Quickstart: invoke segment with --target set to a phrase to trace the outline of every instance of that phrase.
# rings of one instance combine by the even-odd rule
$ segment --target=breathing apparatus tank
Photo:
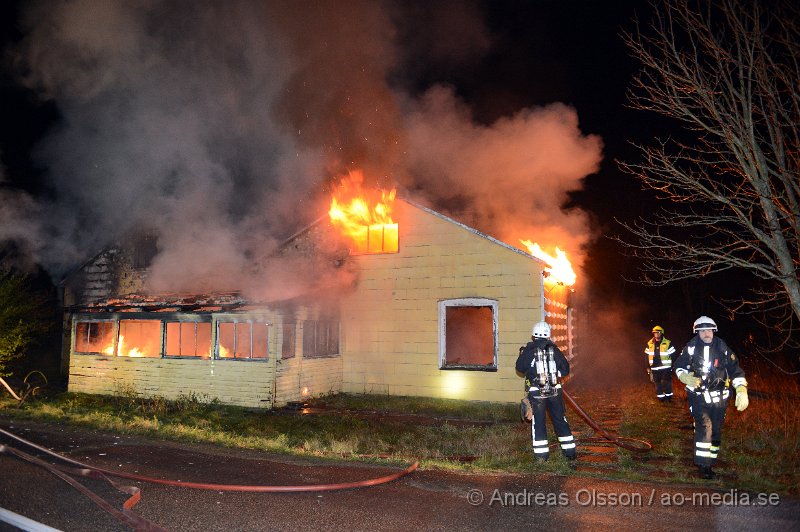
[[[557,394],[558,372],[555,362],[553,348],[552,345],[545,348],[536,349],[535,360],[539,393],[541,397],[550,397]]]

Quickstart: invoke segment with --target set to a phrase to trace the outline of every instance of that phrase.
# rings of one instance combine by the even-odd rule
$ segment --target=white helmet
[[[713,319],[706,316],[701,316],[694,322],[693,327],[693,331],[696,333],[701,330],[707,330],[718,331],[717,326]]]
[[[542,321],[535,324],[533,328],[532,333],[533,337],[538,338],[546,338],[544,339],[550,338],[551,334],[551,330],[549,324],[543,321]]]

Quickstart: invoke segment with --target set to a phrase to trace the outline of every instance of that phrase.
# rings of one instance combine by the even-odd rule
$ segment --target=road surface
[[[480,475],[424,470],[417,470],[391,482],[373,487],[319,492],[262,493],[210,491],[118,479],[123,484],[141,488],[141,500],[131,510],[160,528],[173,531],[338,530],[525,530],[536,528],[564,530],[774,530],[800,530],[800,501],[773,494],[741,493],[736,490],[714,491],[696,487],[621,482],[537,473],[526,475]],[[165,479],[233,485],[296,485],[341,483],[381,477],[403,469],[403,465],[346,464],[289,458],[264,452],[227,449],[209,445],[185,444],[0,418],[0,428],[80,462],[105,469]],[[4,452],[0,456],[0,530],[16,530],[8,516],[21,516],[63,531],[111,531],[132,529],[47,470]],[[130,497],[101,480],[79,478],[81,482],[117,509]],[[27,452],[32,450],[0,434],[0,444]]]

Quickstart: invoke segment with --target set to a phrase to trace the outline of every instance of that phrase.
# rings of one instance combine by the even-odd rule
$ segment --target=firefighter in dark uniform
[[[550,326],[543,321],[535,324],[532,331],[532,341],[520,349],[520,353],[515,365],[517,371],[525,376],[527,399],[530,403],[532,411],[532,437],[534,454],[537,460],[546,461],[549,456],[549,446],[545,423],[546,419],[546,411],[549,412],[561,449],[567,459],[572,460],[576,458],[575,442],[565,415],[565,407],[561,387],[561,378],[569,374],[570,366],[566,358],[556,345],[550,340]]]
[[[702,316],[694,322],[693,331],[698,334],[689,341],[682,351],[675,364],[677,378],[686,385],[689,408],[695,421],[694,448],[694,463],[698,466],[701,478],[712,479],[715,475],[712,467],[716,461],[721,442],[721,436],[731,385],[736,389],[735,405],[738,411],[744,411],[748,406],[747,381],[735,355],[721,338],[715,337],[714,332],[718,330],[716,323],[708,316]]]
[[[672,388],[672,358],[675,352],[675,348],[671,344],[670,340],[664,337],[664,329],[658,325],[652,328],[653,337],[648,342],[644,351],[648,357],[648,365],[647,370],[650,375],[651,381],[655,384],[657,399],[662,402],[667,402],[671,401],[673,395]]]

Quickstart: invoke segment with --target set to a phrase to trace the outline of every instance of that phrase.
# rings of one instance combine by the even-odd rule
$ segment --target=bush
[[[12,363],[25,355],[29,347],[46,335],[53,325],[53,310],[48,303],[48,298],[41,292],[33,288],[30,277],[8,271],[0,272],[0,377],[6,377],[10,375],[10,367]]]

